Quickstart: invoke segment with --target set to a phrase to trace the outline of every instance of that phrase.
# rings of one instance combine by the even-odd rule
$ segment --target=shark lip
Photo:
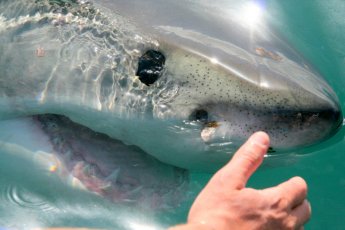
[[[201,129],[200,136],[201,138],[206,144],[211,145],[225,143],[232,140],[227,137],[232,135],[230,130],[233,129],[241,130],[246,129],[248,130],[248,135],[253,132],[258,131],[266,131],[271,137],[274,149],[278,149],[286,151],[289,147],[287,149],[279,144],[279,142],[288,142],[288,140],[292,139],[296,142],[290,147],[293,149],[300,147],[304,147],[317,144],[327,139],[337,133],[343,122],[343,117],[341,112],[336,106],[323,109],[318,109],[303,111],[281,111],[277,110],[272,112],[255,112],[259,115],[252,119],[262,120],[255,123],[247,124],[242,124],[240,119],[237,120],[237,124],[231,124],[224,118],[219,121],[205,122]],[[277,140],[277,135],[282,136],[282,140]],[[299,136],[299,138],[289,138],[293,135]],[[268,125],[268,121],[272,123],[272,126]],[[242,117],[240,113],[238,117]]]

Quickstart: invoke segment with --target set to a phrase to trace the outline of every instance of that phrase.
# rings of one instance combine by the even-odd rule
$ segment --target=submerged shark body
[[[342,117],[336,97],[331,88],[306,64],[283,42],[274,40],[266,47],[267,41],[257,40],[250,46],[221,41],[197,32],[169,26],[159,26],[152,34],[143,32],[124,17],[104,9],[110,1],[96,2],[102,11],[88,3],[81,2],[29,1],[1,1],[0,9],[2,13],[0,31],[0,119],[41,114],[56,114],[66,116],[74,122],[130,145],[138,146],[147,153],[166,163],[183,168],[205,171],[213,170],[224,164],[239,145],[254,131],[263,130],[270,134],[272,151],[282,152],[317,143],[328,138],[334,134],[342,122]],[[146,51],[162,53],[165,61],[152,61],[163,65],[153,82],[145,82],[138,76],[141,57],[149,56]],[[198,43],[209,44],[227,55],[228,59],[222,63],[205,53],[205,46],[198,51],[192,44]],[[240,32],[245,29],[239,26],[234,35],[241,40]],[[177,45],[182,40],[188,40],[187,45]],[[144,69],[148,75],[153,73]],[[162,30],[164,35],[158,36]]]

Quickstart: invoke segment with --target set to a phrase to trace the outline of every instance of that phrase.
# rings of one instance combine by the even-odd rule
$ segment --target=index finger
[[[234,155],[230,162],[219,171],[221,180],[226,182],[231,188],[240,189],[244,188],[247,182],[250,177],[263,161],[263,158],[266,153],[269,146],[269,136],[264,132],[259,131],[253,134],[241,147]]]

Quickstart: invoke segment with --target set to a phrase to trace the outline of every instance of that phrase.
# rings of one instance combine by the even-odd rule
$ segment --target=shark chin
[[[8,119],[27,116],[35,117],[50,114],[59,115],[98,133],[106,135],[127,145],[135,146],[162,162],[176,167],[205,172],[214,171],[227,162],[236,149],[254,132],[261,130],[267,132],[271,138],[271,154],[284,154],[317,144],[332,137],[340,127],[343,120],[337,97],[331,88],[320,76],[294,49],[263,25],[250,26],[236,17],[232,21],[210,13],[210,18],[220,25],[235,29],[232,36],[204,32],[203,28],[189,29],[173,23],[167,25],[157,24],[150,26],[141,24],[141,18],[134,19],[135,9],[126,8],[126,3],[103,1],[91,2],[75,1],[58,3],[46,0],[32,1],[1,1],[0,44],[0,119]],[[81,177],[85,176],[81,172],[85,165],[77,165]],[[202,18],[199,14],[192,21]],[[235,12],[238,6],[234,7],[229,9]],[[190,15],[197,15],[194,9]],[[146,4],[154,4],[153,0]]]

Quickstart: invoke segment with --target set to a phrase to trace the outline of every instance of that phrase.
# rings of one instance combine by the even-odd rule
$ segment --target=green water
[[[267,2],[268,11],[270,12],[270,22],[282,36],[310,61],[315,68],[320,72],[335,91],[339,97],[342,109],[344,111],[345,103],[345,1],[339,0],[332,0],[328,1],[320,0],[272,0]],[[345,155],[344,126],[341,131],[329,141],[318,146],[318,150],[308,155],[298,157],[295,162],[273,166],[266,166],[259,169],[250,180],[248,186],[256,188],[264,188],[276,185],[294,176],[301,176],[307,181],[309,190],[308,197],[312,206],[312,218],[304,229],[321,230],[327,229],[334,230],[341,230],[345,229],[344,223],[345,213]]]
[[[318,69],[333,88],[339,97],[343,112],[345,107],[345,18],[344,14],[345,6],[345,1],[337,0],[331,0],[327,1],[321,0],[289,0],[285,1],[269,1],[268,5],[273,18],[272,23],[287,39],[291,43]],[[302,176],[307,182],[309,186],[308,198],[311,202],[312,206],[312,218],[305,229],[345,229],[344,223],[345,211],[345,142],[343,138],[344,133],[343,129],[337,136],[333,138],[333,143],[327,143],[320,147],[320,151],[311,154],[302,158],[297,162],[291,165],[262,169],[256,173],[248,184],[256,188],[261,188],[274,185],[297,175]]]

